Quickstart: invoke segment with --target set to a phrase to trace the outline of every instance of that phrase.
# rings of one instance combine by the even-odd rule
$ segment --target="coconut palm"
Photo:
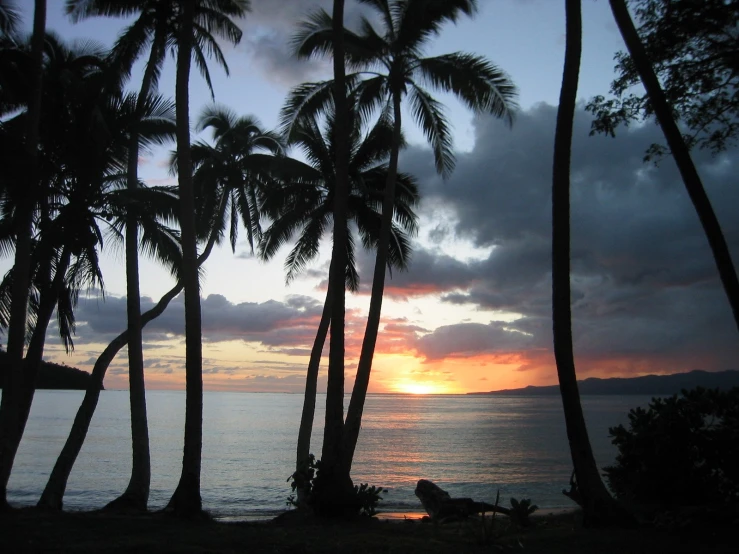
[[[124,331],[111,341],[95,362],[88,387],[64,446],[56,462],[39,502],[39,506],[48,509],[61,510],[67,481],[83,444],[99,399],[100,392],[107,369],[119,351],[128,343],[129,337],[128,329]],[[196,183],[201,184],[196,189],[199,194],[197,198],[198,214],[196,221],[201,225],[198,229],[198,236],[207,238],[207,242],[202,252],[198,257],[198,268],[203,265],[216,245],[223,239],[227,221],[232,220],[228,215],[228,207],[235,205],[232,196],[234,192],[229,186],[218,186],[219,181],[207,181],[205,172],[196,173]],[[179,276],[177,282],[159,301],[154,307],[141,315],[142,327],[161,315],[170,303],[184,288],[183,280]],[[203,151],[213,147],[203,144]],[[176,168],[176,160],[172,160],[173,168]],[[270,141],[266,139],[265,144],[270,145]],[[229,168],[227,164],[221,170]]]
[[[129,75],[134,62],[150,47],[149,55],[138,98],[146,98],[150,91],[156,89],[161,69],[169,47],[177,43],[177,23],[182,7],[176,2],[157,0],[140,1],[86,0],[67,0],[66,11],[76,21],[93,16],[111,16],[124,17],[138,15],[137,19],[121,34],[112,52],[114,63],[123,74]],[[150,462],[144,379],[139,280],[138,274],[137,227],[133,213],[126,227],[127,320],[130,338],[128,348],[133,459],[131,480],[124,494],[111,507],[145,510],[150,488]],[[213,7],[211,2],[197,1],[195,6],[192,54],[213,95],[210,75],[206,62],[205,52],[212,53],[228,74],[228,67],[213,34],[223,36],[233,43],[239,43],[242,31],[228,18],[243,16],[248,5],[246,1],[226,0]],[[129,189],[135,190],[138,185],[137,169],[138,165],[137,139],[132,135],[127,170]],[[143,107],[138,106],[138,114]]]
[[[272,224],[264,233],[260,248],[261,258],[270,259],[297,234],[299,238],[287,257],[285,264],[288,284],[317,254],[321,239],[332,223],[336,180],[336,165],[335,114],[330,112],[322,125],[315,116],[302,119],[293,129],[288,145],[299,148],[308,163],[290,159],[281,159],[276,176],[286,182],[283,186],[266,189],[262,209],[272,220]],[[368,249],[375,248],[379,239],[382,193],[387,175],[387,160],[393,131],[392,123],[387,117],[381,118],[366,136],[362,136],[361,119],[350,113],[351,131],[348,146],[350,154],[348,170],[349,178],[348,219],[354,223],[362,243]],[[318,370],[331,315],[331,296],[328,292],[308,367],[303,407],[298,439],[295,477],[299,503],[304,500],[304,477],[309,462],[311,434],[314,416]],[[410,254],[409,236],[416,232],[416,216],[413,210],[418,201],[417,184],[409,174],[398,174],[388,268],[406,269]],[[349,231],[345,247],[346,253],[345,286],[353,292],[358,288],[358,276],[355,264],[355,239]]]
[[[149,55],[141,86],[140,97],[144,97],[157,86],[160,73],[168,48],[173,52],[178,48],[180,18],[184,12],[185,3],[165,0],[127,1],[99,0],[67,0],[66,11],[75,21],[94,16],[108,16],[123,17],[138,15],[137,19],[120,36],[113,50],[112,56],[116,64],[124,74],[129,74],[135,61],[150,47]],[[150,466],[141,338],[136,227],[131,217],[126,233],[129,238],[126,245],[127,301],[128,324],[131,337],[129,344],[129,370],[133,451],[132,477],[126,492],[114,506],[125,508],[145,509],[149,491]],[[211,54],[228,73],[228,66],[215,36],[221,36],[236,45],[240,40],[243,33],[230,18],[244,16],[249,6],[248,0],[225,0],[215,3],[203,0],[196,0],[193,6],[190,52],[213,94],[206,54]],[[137,186],[137,167],[138,157],[134,151],[135,141],[132,136],[130,157],[128,164],[128,182],[131,189]]]
[[[655,115],[675,160],[690,198],[693,203],[707,238],[738,329],[739,327],[739,282],[731,255],[720,225],[702,183],[700,176],[690,155],[690,151],[679,128],[675,122],[671,108],[633,23],[626,4],[623,0],[610,0],[611,9],[634,65],[646,90]]]
[[[128,154],[129,138],[134,129],[142,147],[160,143],[173,137],[174,106],[158,97],[151,97],[141,104],[134,95],[111,94],[107,86],[109,82],[102,52],[91,45],[70,48],[53,35],[46,38],[46,61],[44,70],[43,128],[38,169],[44,194],[39,198],[38,235],[36,250],[40,252],[37,275],[39,293],[38,312],[25,363],[25,378],[28,392],[24,393],[20,423],[24,426],[33,396],[33,383],[43,352],[45,330],[58,299],[66,300],[57,311],[60,316],[72,309],[76,295],[60,295],[70,283],[76,283],[80,276],[102,285],[97,266],[97,249],[103,246],[103,234],[97,223],[102,222],[115,238],[122,235],[119,225],[123,213],[133,210],[140,215],[145,248],[155,253],[164,253],[173,249],[170,231],[157,218],[173,219],[172,194],[156,189],[120,191],[121,177]],[[23,124],[26,114],[22,113],[3,124],[3,137],[12,138],[13,129]],[[136,113],[137,104],[143,105],[143,117]],[[66,327],[71,331],[72,319]]]
[[[571,490],[564,492],[582,506],[585,525],[593,526],[613,524],[617,519],[626,517],[607,490],[600,476],[589,440],[578,389],[572,343],[571,315],[570,266],[570,171],[572,137],[579,73],[581,50],[581,11],[580,0],[566,0],[566,43],[565,60],[555,134],[553,165],[552,208],[552,265],[553,335],[555,359],[562,398],[568,439],[574,468]]]
[[[429,40],[438,35],[446,22],[455,22],[462,14],[473,15],[478,2],[471,0],[359,0],[378,12],[383,28],[379,33],[368,19],[363,19],[359,33],[345,31],[347,61],[355,68],[369,70],[364,74],[358,73],[348,77],[349,84],[356,86],[361,113],[367,113],[378,107],[392,114],[395,127],[383,208],[383,222],[374,273],[369,315],[356,378],[345,426],[341,459],[341,473],[349,474],[358,436],[379,326],[384,285],[387,250],[402,122],[401,104],[405,98],[409,101],[412,114],[432,146],[437,171],[443,176],[449,176],[454,166],[451,134],[443,113],[443,107],[421,84],[426,84],[441,91],[453,93],[476,113],[488,113],[512,122],[515,106],[516,88],[505,73],[483,57],[461,52],[425,58],[422,53]],[[332,52],[331,32],[332,18],[320,10],[304,25],[295,39],[296,52],[302,57],[312,57]],[[283,126],[290,128],[298,116],[306,111],[321,110],[330,99],[330,83],[303,85],[294,91],[283,114]]]
[[[222,232],[229,226],[229,241],[234,252],[238,233],[240,219],[247,232],[248,243],[254,249],[254,239],[261,235],[259,199],[260,190],[272,183],[271,173],[274,157],[283,155],[284,149],[281,139],[277,134],[264,130],[258,120],[251,116],[238,116],[232,111],[222,106],[214,105],[204,109],[195,125],[198,132],[212,130],[213,145],[199,140],[192,145],[193,178],[196,194],[207,201],[220,202],[225,194],[227,205],[223,211],[206,206],[200,206],[199,212],[207,216],[214,215],[219,219],[201,222],[200,228],[209,232],[212,228]],[[176,157],[171,165],[174,174],[177,170]],[[212,188],[214,192],[203,190]]]
[[[21,408],[23,351],[27,319],[27,308],[30,279],[31,246],[34,206],[32,200],[37,187],[36,174],[41,107],[43,55],[46,20],[46,0],[35,0],[33,30],[31,41],[30,72],[30,93],[28,97],[26,126],[23,139],[26,166],[24,174],[28,176],[27,198],[18,206],[14,227],[17,231],[14,264],[16,271],[13,287],[10,318],[7,343],[7,356],[8,364],[6,384],[0,403],[0,509],[7,509],[7,484],[22,432],[18,432]]]

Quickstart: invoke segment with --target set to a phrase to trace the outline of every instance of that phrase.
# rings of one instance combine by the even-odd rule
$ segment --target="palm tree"
[[[354,387],[345,425],[341,461],[341,472],[349,474],[359,432],[379,326],[384,285],[387,250],[402,122],[401,105],[404,98],[409,98],[412,114],[423,130],[432,147],[437,171],[446,178],[454,167],[451,135],[440,103],[419,83],[424,82],[442,91],[454,93],[475,113],[489,113],[512,122],[515,105],[516,89],[504,72],[482,57],[461,52],[432,57],[422,57],[423,48],[431,38],[439,34],[444,23],[455,22],[461,14],[472,15],[476,10],[477,2],[473,0],[359,0],[377,10],[384,27],[383,32],[379,34],[369,20],[364,19],[359,34],[346,31],[347,59],[354,67],[370,69],[367,80],[360,81],[361,74],[350,75],[350,84],[356,84],[360,108],[364,114],[379,106],[392,113],[395,127],[383,208],[383,222],[374,273],[369,315]],[[298,55],[305,58],[333,51],[329,31],[332,20],[325,12],[318,12],[303,27],[295,42]],[[326,82],[299,88],[291,99],[287,113],[299,114],[306,110],[320,109],[326,102]],[[292,123],[294,115],[283,119],[288,128]]]
[[[103,235],[97,223],[103,221],[115,238],[122,236],[120,227],[123,215],[133,208],[139,213],[144,231],[142,238],[148,251],[172,250],[161,243],[171,235],[155,218],[161,216],[172,221],[172,209],[166,205],[171,194],[154,189],[123,191],[118,187],[127,156],[128,138],[133,129],[142,145],[160,144],[173,136],[173,104],[155,96],[140,104],[135,95],[109,94],[106,89],[107,77],[99,52],[88,49],[70,49],[53,36],[48,36],[46,44],[45,90],[54,91],[44,95],[41,170],[43,189],[48,195],[38,200],[41,207],[38,226],[38,307],[24,368],[24,393],[22,397],[19,428],[21,434],[31,406],[35,379],[43,354],[47,325],[56,306],[60,318],[72,310],[78,293],[69,293],[69,286],[78,291],[80,279],[103,287],[97,261],[97,249],[103,246]],[[5,130],[10,130],[25,118],[24,113],[5,124]],[[135,112],[138,104],[143,105],[143,117]],[[67,322],[66,329],[73,325],[73,318]]]
[[[293,129],[288,144],[299,148],[309,163],[288,159],[280,160],[277,177],[285,181],[285,186],[267,189],[262,209],[272,220],[271,226],[264,232],[260,246],[260,257],[270,260],[282,245],[290,241],[296,233],[300,236],[285,262],[288,283],[317,255],[320,240],[331,224],[336,182],[335,159],[335,115],[332,111],[325,119],[323,129],[316,117],[304,117]],[[348,219],[355,223],[364,247],[374,248],[379,240],[382,194],[387,175],[387,160],[393,131],[392,122],[385,118],[380,119],[366,137],[362,137],[361,120],[355,113],[350,113],[351,132],[348,146],[350,157],[348,171],[350,188],[348,202]],[[327,293],[321,320],[311,352],[307,373],[303,407],[298,438],[295,477],[299,504],[305,500],[305,475],[309,465],[311,432],[314,418],[318,371],[322,352],[331,317],[331,295]],[[406,269],[410,254],[409,236],[416,232],[416,216],[413,210],[418,201],[417,184],[410,175],[399,173],[388,264],[390,268]],[[347,235],[345,285],[351,292],[358,289],[358,276],[354,261],[354,238],[350,231]]]
[[[198,515],[202,510],[202,501],[200,493],[200,481],[202,446],[202,420],[203,400],[201,319],[194,211],[195,212],[190,141],[189,98],[189,81],[196,0],[181,0],[182,12],[179,19],[179,32],[177,37],[176,106],[178,179],[180,200],[180,219],[183,257],[182,264],[182,278],[184,286],[186,357],[186,412],[182,471],[179,483],[166,509],[182,516]]]
[[[260,190],[271,185],[272,181],[271,175],[274,157],[284,155],[282,140],[277,134],[264,130],[256,118],[249,116],[240,117],[225,107],[216,105],[205,108],[198,119],[196,130],[200,132],[210,129],[215,145],[200,141],[192,145],[193,178],[195,190],[200,198],[220,202],[225,195],[227,205],[223,213],[211,207],[203,206],[202,214],[215,215],[218,219],[201,222],[201,228],[205,230],[215,229],[223,232],[229,225],[229,241],[234,252],[237,238],[240,218],[247,233],[247,240],[253,251],[254,239],[261,235],[259,199]],[[171,164],[173,172],[177,171],[176,157]]]
[[[596,526],[613,524],[623,520],[627,517],[608,492],[600,476],[589,440],[578,389],[572,343],[570,276],[570,171],[572,136],[578,84],[582,41],[580,0],[566,0],[566,45],[565,60],[555,134],[552,195],[552,262],[553,336],[555,357],[564,411],[567,433],[574,468],[571,491],[562,491],[582,506],[585,526]]]
[[[690,198],[693,203],[711,248],[721,281],[729,301],[737,327],[739,328],[739,282],[734,264],[720,225],[702,183],[682,134],[676,124],[665,95],[635,28],[626,4],[623,0],[610,0],[611,9],[635,67],[647,92],[650,102],[679,170]]]
[[[111,341],[95,362],[90,381],[68,437],[54,467],[38,504],[41,508],[61,510],[67,481],[83,444],[99,399],[100,392],[107,369],[121,348],[127,344],[129,339],[128,329],[124,331]],[[196,176],[197,190],[200,194],[197,204],[199,208],[197,221],[201,226],[198,231],[198,236],[207,237],[207,243],[197,261],[199,268],[205,263],[214,247],[223,238],[226,221],[231,219],[228,215],[229,201],[233,211],[232,189],[226,186],[208,186],[215,184],[205,179],[207,172],[198,172]],[[159,301],[154,307],[142,314],[142,327],[161,315],[170,303],[184,288],[183,280],[179,276],[177,282]],[[176,169],[176,160],[172,160],[172,167]],[[179,272],[181,262],[177,267]],[[204,149],[210,146],[204,145]]]
[[[30,93],[27,104],[27,116],[24,138],[26,161],[25,175],[29,175],[26,199],[18,206],[15,227],[17,234],[14,265],[16,272],[13,286],[7,344],[7,356],[8,364],[6,384],[0,403],[0,510],[7,509],[7,486],[13,462],[22,433],[18,430],[21,408],[23,352],[27,318],[27,309],[30,274],[31,246],[35,191],[38,185],[36,175],[41,107],[43,53],[46,19],[46,0],[35,0],[33,31],[31,40]]]
[[[75,21],[88,17],[102,15],[123,17],[138,14],[138,18],[120,36],[112,53],[115,64],[125,74],[130,74],[133,63],[142,55],[145,48],[152,44],[138,96],[142,101],[156,88],[168,45],[176,42],[176,23],[180,7],[174,2],[159,0],[138,1],[86,0],[67,0],[66,9]],[[151,476],[144,378],[138,261],[138,241],[135,214],[131,213],[126,226],[126,261],[127,303],[129,376],[133,456],[131,480],[124,494],[108,507],[146,510]],[[204,50],[212,52],[228,74],[228,68],[219,46],[211,34],[212,30],[238,44],[242,33],[228,17],[243,15],[247,2],[230,0],[222,3],[215,9],[207,2],[197,2],[194,15],[195,33],[192,49],[199,67],[213,93],[208,69],[205,60]],[[138,186],[138,139],[132,134],[130,141],[130,151],[127,168],[128,188],[134,191]],[[142,114],[143,105],[138,105],[137,113]]]

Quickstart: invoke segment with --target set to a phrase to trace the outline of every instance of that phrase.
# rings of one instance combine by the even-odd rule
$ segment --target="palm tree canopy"
[[[65,10],[73,21],[77,22],[90,17],[132,17],[138,14],[138,18],[125,29],[119,37],[111,53],[114,64],[128,78],[135,62],[149,49],[158,45],[147,63],[153,63],[153,89],[157,86],[166,52],[176,50],[181,7],[177,1],[165,0],[66,0]],[[210,74],[206,61],[207,54],[213,56],[228,75],[229,68],[216,37],[223,39],[235,45],[242,39],[242,31],[232,19],[244,17],[250,8],[250,0],[197,0],[195,5],[193,45],[193,58],[210,91],[214,95]]]
[[[174,274],[179,267],[181,256],[178,234],[169,227],[176,222],[178,201],[172,190],[160,187],[141,187],[134,191],[126,190],[125,169],[131,135],[135,131],[141,148],[171,140],[174,135],[174,104],[157,95],[150,95],[139,105],[144,108],[137,114],[137,95],[111,91],[106,85],[106,53],[90,44],[66,44],[52,34],[46,39],[43,71],[44,91],[41,108],[42,129],[38,159],[41,186],[36,201],[35,233],[32,276],[44,264],[56,273],[57,263],[68,254],[72,262],[64,270],[64,284],[57,297],[59,329],[66,347],[72,348],[71,336],[74,331],[73,311],[80,289],[93,287],[105,290],[97,256],[107,236],[122,240],[126,216],[133,209],[141,230],[140,239],[144,251],[164,262]],[[18,200],[24,192],[22,177],[23,155],[8,159],[7,170],[1,178],[0,227],[0,243],[3,253],[10,252],[15,242],[14,215]],[[0,130],[0,146],[4,149],[20,142],[28,113],[22,111],[2,123]],[[31,312],[38,304],[39,284],[35,282],[31,297]],[[12,282],[12,276],[6,276],[6,282]],[[0,293],[0,302],[8,296]]]
[[[263,128],[254,116],[240,116],[224,106],[215,105],[206,107],[198,118],[195,129],[200,132],[211,129],[213,144],[197,140],[192,146],[192,156],[195,193],[198,200],[197,227],[199,238],[208,238],[214,230],[222,238],[228,226],[230,246],[235,251],[240,221],[246,230],[248,243],[254,250],[254,240],[261,236],[259,199],[260,189],[270,186],[272,182],[271,170],[274,157],[284,155],[284,146],[280,136]],[[177,172],[176,154],[172,155],[170,170],[173,175]]]
[[[298,233],[298,240],[286,259],[287,282],[292,281],[318,253],[321,237],[331,227],[333,219],[333,198],[336,180],[335,167],[334,114],[330,112],[322,123],[316,115],[301,118],[292,130],[287,142],[301,151],[308,163],[290,158],[281,159],[276,172],[283,185],[277,188],[268,189],[263,201],[263,210],[273,221],[264,233],[258,250],[263,259],[270,259]],[[353,124],[350,136],[349,182],[350,186],[348,205],[350,221],[354,222],[363,246],[369,250],[377,248],[379,237],[383,191],[387,178],[387,159],[390,153],[392,133],[392,120],[382,116],[367,134],[363,136],[361,117],[351,117]],[[417,183],[411,175],[400,173],[398,177],[388,262],[388,268],[406,269],[411,253],[410,237],[417,232],[417,217],[414,211],[419,199]],[[347,248],[348,264],[346,272],[346,285],[349,290],[357,290],[359,281],[355,261],[354,240],[350,233]]]
[[[460,52],[425,58],[423,53],[428,41],[439,34],[444,24],[456,21],[461,14],[470,15],[476,11],[477,2],[472,0],[359,0],[379,13],[383,28],[379,32],[368,18],[362,18],[358,32],[345,30],[346,62],[359,72],[347,77],[347,85],[356,88],[360,113],[364,116],[403,97],[408,96],[412,116],[422,129],[433,150],[437,171],[446,178],[455,166],[450,127],[445,119],[443,107],[424,87],[429,87],[443,92],[452,93],[476,113],[489,113],[512,124],[516,108],[517,89],[506,73],[482,56]],[[319,9],[300,28],[293,41],[296,54],[304,58],[329,55],[333,52],[331,15]],[[289,129],[304,112],[325,110],[332,100],[330,82],[307,84],[294,90],[282,116],[283,127]]]

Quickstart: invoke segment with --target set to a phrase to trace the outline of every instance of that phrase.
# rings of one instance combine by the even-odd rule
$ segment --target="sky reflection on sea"
[[[420,505],[412,492],[419,478],[434,480],[453,495],[493,501],[498,490],[507,505],[509,496],[530,498],[541,507],[554,508],[570,505],[560,491],[568,485],[571,467],[560,397],[524,397],[369,395],[353,470],[354,483],[364,482],[389,488],[381,507],[387,511],[417,511]],[[274,514],[284,509],[290,490],[286,479],[293,469],[296,437],[302,405],[302,395],[207,392],[204,397],[204,435],[202,485],[203,505],[217,516],[252,517]],[[126,489],[130,471],[130,426],[127,391],[104,391],[86,442],[69,481],[65,507],[69,509],[89,509],[101,507]],[[66,437],[83,393],[76,391],[38,391],[28,426],[9,485],[9,501],[27,506],[36,502]],[[164,507],[177,483],[181,469],[184,411],[184,393],[169,391],[149,391],[147,396],[152,462],[151,509]],[[583,402],[596,458],[601,467],[612,462],[616,452],[607,437],[607,428],[626,421],[628,409],[649,402],[649,397],[583,397]],[[320,456],[324,395],[319,395],[313,434],[313,452]]]

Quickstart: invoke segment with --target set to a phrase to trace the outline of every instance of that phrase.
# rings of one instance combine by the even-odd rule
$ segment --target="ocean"
[[[388,489],[378,509],[385,512],[418,512],[423,510],[413,492],[418,478],[430,479],[453,495],[493,502],[499,490],[502,505],[509,505],[509,498],[529,498],[543,510],[574,506],[560,491],[568,486],[572,470],[560,397],[368,395],[352,473],[355,484],[367,483]],[[206,392],[204,396],[204,436],[202,474],[203,507],[219,519],[260,519],[272,517],[285,510],[290,488],[286,480],[294,469],[296,440],[303,396],[294,394]],[[69,480],[63,507],[71,511],[100,508],[124,491],[130,475],[130,425],[127,391],[103,391],[86,441]],[[13,506],[33,505],[38,500],[70,428],[83,394],[79,391],[38,391],[8,487],[8,499]],[[163,508],[177,485],[181,469],[185,396],[183,392],[149,391],[147,397],[152,464],[151,509]],[[627,421],[628,409],[649,403],[648,396],[583,396],[583,406],[598,467],[610,465],[618,454],[608,437],[608,428]],[[320,455],[325,395],[319,395],[311,451]]]

